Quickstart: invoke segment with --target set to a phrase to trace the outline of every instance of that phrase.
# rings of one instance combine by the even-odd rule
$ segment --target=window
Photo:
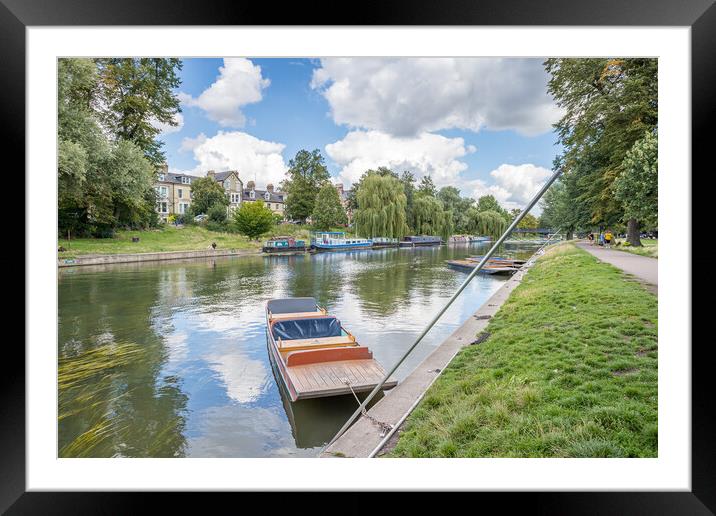
[[[168,191],[166,186],[162,186],[155,188],[155,189],[157,193],[160,198],[165,198],[167,197],[167,193]]]
[[[230,200],[232,204],[235,204],[240,203],[240,194],[238,193],[231,193],[230,196]]]
[[[267,191],[264,195],[264,196],[267,201],[270,200],[270,193],[268,192]]]
[[[183,197],[183,193],[182,189],[178,189],[177,192],[178,190],[178,198],[182,198]]]
[[[160,181],[164,181],[165,179],[165,174],[161,173],[158,176],[158,180]]]
[[[184,214],[188,205],[189,204],[184,203],[180,203],[179,206],[179,212],[180,214]]]
[[[191,182],[191,178],[187,176],[182,176],[181,180],[182,184],[190,184]]]
[[[167,213],[167,202],[158,202],[157,205],[157,211],[163,214]]]

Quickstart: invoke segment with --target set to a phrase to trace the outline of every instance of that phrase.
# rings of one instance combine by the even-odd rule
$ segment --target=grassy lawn
[[[214,232],[198,226],[186,226],[182,228],[167,226],[161,229],[145,231],[118,231],[115,238],[90,238],[72,239],[68,243],[67,239],[59,239],[58,246],[64,247],[67,251],[58,253],[58,258],[70,258],[74,256],[90,254],[108,254],[139,253],[190,250],[203,250],[209,247],[213,241],[217,243],[217,249],[259,249],[262,242],[250,241],[244,236],[238,234]],[[140,237],[140,242],[132,243],[132,237]]]
[[[487,327],[489,337],[481,343],[463,349],[437,380],[408,419],[396,446],[388,456],[397,457],[657,457],[657,298],[635,282],[627,280],[620,271],[570,244],[561,244],[545,254],[529,272]]]
[[[619,239],[623,244],[616,248],[616,249],[644,256],[658,258],[658,239],[641,239],[642,247],[636,247],[624,246],[625,240]]]

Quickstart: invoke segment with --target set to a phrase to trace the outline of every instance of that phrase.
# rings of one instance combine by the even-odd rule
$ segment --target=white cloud
[[[260,66],[254,65],[250,60],[243,58],[225,58],[223,66],[219,68],[219,75],[214,83],[195,98],[185,93],[179,93],[179,99],[187,106],[195,106],[204,110],[209,118],[224,127],[243,127],[247,121],[241,109],[245,105],[258,102],[262,99],[262,90],[269,86],[270,80],[262,77]]]
[[[405,170],[411,170],[418,178],[430,174],[437,186],[453,184],[461,172],[467,169],[467,165],[458,159],[476,150],[473,146],[465,145],[463,138],[448,138],[437,134],[423,133],[415,137],[395,137],[379,131],[354,131],[347,134],[345,139],[326,145],[326,154],[341,167],[339,178],[346,183],[355,183],[366,170],[386,166],[399,173]]]
[[[160,130],[160,135],[165,135],[178,132],[183,128],[184,124],[184,119],[182,113],[176,113],[174,117],[174,121],[178,124],[174,126],[167,123],[161,122],[157,120],[153,120],[150,122],[152,126]]]
[[[473,180],[465,183],[471,190],[470,195],[476,199],[484,195],[493,195],[505,209],[523,208],[528,201],[533,197],[552,174],[548,169],[530,164],[515,165],[503,164],[496,169],[490,172],[490,176],[494,179],[495,183],[491,185],[482,180]],[[532,211],[536,213],[541,211],[537,206]]]
[[[489,58],[328,58],[321,60],[321,67],[314,71],[311,86],[321,92],[329,102],[334,122],[356,128],[371,129],[402,136],[414,136],[426,131],[456,128],[477,131],[484,127],[494,130],[513,129],[524,135],[535,135],[549,131],[561,113],[546,90],[547,76],[540,59]]]
[[[184,150],[190,150],[198,164],[193,170],[182,171],[193,175],[204,176],[208,170],[214,170],[218,172],[228,170],[238,170],[240,177],[245,184],[250,180],[256,180],[257,187],[262,188],[268,183],[272,183],[277,186],[284,179],[287,168],[282,155],[284,144],[262,140],[243,132],[235,131],[219,131],[215,136],[208,138],[203,133],[194,138],[185,138],[181,145]],[[182,172],[177,169],[172,172]]]

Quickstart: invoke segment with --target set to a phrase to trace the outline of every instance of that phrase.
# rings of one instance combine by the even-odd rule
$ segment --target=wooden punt
[[[517,271],[519,267],[504,264],[498,261],[494,262],[488,261],[479,272],[479,274],[487,274],[491,275],[496,274],[512,274]],[[452,268],[463,270],[473,270],[479,263],[479,261],[469,260],[448,260],[447,265]]]
[[[326,310],[317,306],[314,298],[290,298],[269,300],[266,308],[268,341],[270,353],[286,389],[294,402],[303,399],[333,396],[370,391],[383,379],[385,372],[367,347],[359,344],[354,336],[343,327],[337,318],[328,314]],[[390,389],[398,383],[391,377],[384,385],[384,389]]]

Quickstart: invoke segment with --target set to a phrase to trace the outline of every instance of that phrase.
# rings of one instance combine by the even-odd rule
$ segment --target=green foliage
[[[351,190],[348,195],[348,208],[354,211],[360,207],[357,198],[357,192],[360,190],[364,180],[369,176],[376,175],[393,177],[397,179],[399,178],[398,174],[386,167],[380,167],[376,170],[370,169],[363,173],[357,182],[353,183]],[[410,173],[404,172],[404,175]]]
[[[245,235],[251,239],[257,239],[262,235],[270,231],[274,225],[274,217],[272,212],[266,207],[264,202],[259,200],[252,202],[242,202],[240,208],[234,212],[234,223],[239,233]]]
[[[475,200],[471,198],[460,197],[460,190],[452,186],[448,186],[440,189],[436,197],[442,202],[444,207],[452,212],[453,218],[453,226],[456,231],[460,233],[469,232],[469,224],[467,216],[467,212],[475,204]]]
[[[575,181],[576,175],[560,176],[545,193],[540,202],[543,209],[540,219],[540,226],[558,230],[566,234],[569,239],[574,231],[588,229],[591,217],[588,205],[579,200],[579,188]]]
[[[400,177],[400,180],[403,185],[404,192],[406,196],[406,219],[409,225],[414,220],[413,211],[413,207],[415,195],[416,195],[415,178],[413,173],[409,171],[404,171]]]
[[[181,84],[178,74],[182,67],[181,59],[172,58],[103,58],[96,60],[99,76],[100,93],[103,101],[101,112],[102,123],[118,138],[132,141],[144,152],[146,157],[153,165],[158,166],[165,160],[164,154],[161,150],[162,142],[156,139],[160,132],[157,124],[162,123],[176,126],[175,115],[181,111],[179,99],[175,95],[173,90]]]
[[[215,203],[209,207],[206,213],[208,220],[217,223],[224,223],[227,219],[227,209],[225,204],[221,203]]]
[[[643,224],[654,226],[657,224],[658,204],[658,144],[656,132],[648,131],[641,140],[638,140],[626,156],[623,163],[622,172],[614,181],[614,195],[622,204],[624,208],[624,219],[636,219]]]
[[[479,211],[491,211],[496,212],[503,216],[507,221],[512,220],[510,213],[502,207],[493,195],[485,195],[478,198],[475,208]]]
[[[453,218],[451,210],[445,210],[441,202],[437,198],[424,194],[419,194],[414,201],[414,222],[413,229],[419,234],[440,236],[446,241],[453,232]]]
[[[111,235],[116,227],[145,228],[157,225],[157,216],[155,210],[156,197],[153,187],[155,179],[155,167],[146,157],[146,150],[139,139],[128,137],[107,123],[106,116],[112,108],[112,100],[108,95],[113,87],[107,76],[101,73],[99,63],[89,59],[58,59],[58,228],[61,235],[66,235],[68,231],[75,235]],[[152,87],[161,90],[161,83]]]
[[[480,211],[476,208],[469,208],[466,214],[467,231],[471,233],[475,233],[479,235],[486,235],[496,239],[500,237],[507,228],[509,224],[504,215],[494,210],[488,210]]]
[[[555,161],[555,168],[561,168],[573,202],[583,205],[574,210],[577,214],[588,213],[589,219],[585,221],[580,216],[577,222],[612,225],[624,218],[624,204],[613,195],[613,181],[622,174],[626,154],[646,132],[655,130],[658,122],[658,87],[657,78],[658,64],[656,59],[570,58],[545,60],[545,67],[551,76],[548,87],[549,92],[564,111],[564,115],[556,125],[559,141],[565,150]]]
[[[305,221],[313,212],[315,205],[317,193],[322,186],[329,181],[330,175],[325,165],[324,159],[319,150],[310,151],[300,150],[293,159],[289,161],[289,169],[287,173],[287,179],[282,182],[281,189],[286,193],[285,210],[287,217],[292,220]]]
[[[539,220],[535,216],[530,213],[527,213],[518,224],[516,228],[523,229],[530,229],[539,228]],[[516,218],[520,214],[520,210],[514,210],[518,213],[512,215]]]
[[[423,176],[417,189],[417,194],[421,196],[437,197],[437,189],[430,175],[425,175],[427,176]]]
[[[339,196],[337,189],[330,183],[326,183],[319,190],[311,217],[314,228],[321,231],[326,231],[335,226],[343,225],[347,224],[347,217]]]
[[[208,214],[209,209],[215,205],[229,206],[229,200],[223,187],[212,177],[206,176],[192,181],[191,187],[192,195],[192,208],[194,215],[204,213]]]
[[[406,212],[407,198],[404,191],[404,184],[394,175],[375,172],[364,177],[356,193],[359,208],[354,212],[354,221],[356,232],[361,236],[369,238],[374,237],[400,238],[405,235],[408,229],[406,221]]]
[[[657,298],[617,270],[570,244],[565,244],[549,250],[527,274],[486,328],[490,336],[478,345],[464,347],[425,394],[423,399],[409,417],[391,455],[397,457],[656,457],[658,452],[658,307]]]

